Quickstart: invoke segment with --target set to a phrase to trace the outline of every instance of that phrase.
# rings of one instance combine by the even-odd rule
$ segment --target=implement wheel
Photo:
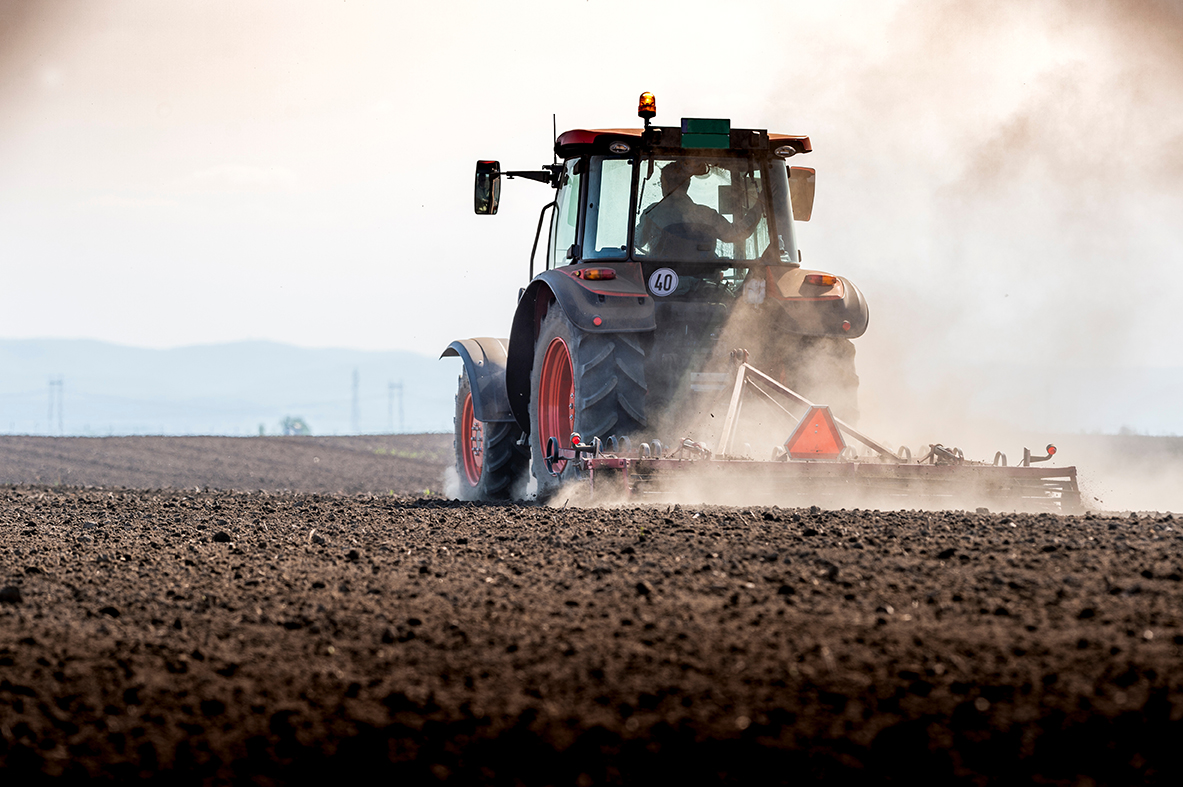
[[[565,481],[575,476],[571,463],[563,461],[552,464],[553,474],[546,469],[545,454],[548,439],[554,436],[562,447],[569,447],[571,432],[578,432],[587,444],[594,436],[606,440],[610,436],[622,437],[639,433],[645,426],[645,354],[639,334],[593,334],[577,329],[553,301],[540,327],[531,379],[531,400],[530,404],[532,471],[538,483],[538,498],[543,501],[554,495]]]
[[[522,489],[515,489],[525,478],[529,457],[525,448],[516,444],[522,433],[516,422],[481,422],[475,416],[470,380],[465,369],[459,379],[456,403],[454,450],[460,498],[466,500],[506,500],[521,494]]]

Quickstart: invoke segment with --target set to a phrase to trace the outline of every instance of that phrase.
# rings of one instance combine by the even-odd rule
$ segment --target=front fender
[[[597,266],[587,264],[547,270],[536,276],[523,291],[513,318],[506,367],[506,388],[510,409],[522,430],[531,432],[529,421],[530,381],[539,326],[552,304],[556,304],[578,329],[591,333],[630,333],[652,331],[656,328],[654,304],[646,289],[640,263],[616,263]],[[584,281],[573,274],[591,267],[612,268],[618,277],[608,280]]]
[[[481,337],[452,342],[440,357],[461,357],[471,384],[475,419],[485,422],[513,421],[514,417],[510,407],[505,384],[508,339]]]

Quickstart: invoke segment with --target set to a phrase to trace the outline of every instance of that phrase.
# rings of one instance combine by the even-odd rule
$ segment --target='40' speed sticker
[[[669,268],[660,268],[652,273],[648,281],[649,288],[654,295],[661,296],[666,296],[671,294],[677,289],[679,282],[679,278],[676,272]]]

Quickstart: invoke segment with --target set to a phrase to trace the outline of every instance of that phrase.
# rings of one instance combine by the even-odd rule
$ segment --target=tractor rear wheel
[[[517,444],[522,432],[516,422],[483,422],[476,419],[470,381],[466,369],[460,375],[456,400],[454,450],[459,486],[459,497],[464,500],[507,500],[514,496],[517,483],[525,479],[529,457],[525,448]]]
[[[532,435],[530,440],[534,475],[537,480],[539,500],[546,500],[558,491],[560,486],[575,475],[572,463],[558,462],[549,473],[544,462],[548,438],[555,437],[563,447],[569,446],[571,433],[579,433],[585,444],[598,437],[635,435],[645,428],[645,354],[640,334],[616,334],[586,333],[577,328],[553,302],[540,327],[531,377],[531,398],[529,410]]]

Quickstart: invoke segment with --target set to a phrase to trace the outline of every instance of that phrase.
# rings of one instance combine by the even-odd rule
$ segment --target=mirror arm
[[[519,178],[527,179],[544,183],[549,183],[551,179],[551,173],[546,171],[508,171],[500,173],[510,179]]]
[[[559,181],[559,177],[564,165],[554,164],[552,165],[544,165],[544,169],[539,171],[509,171],[500,173],[510,179],[519,178],[527,179],[551,185],[557,189]]]

